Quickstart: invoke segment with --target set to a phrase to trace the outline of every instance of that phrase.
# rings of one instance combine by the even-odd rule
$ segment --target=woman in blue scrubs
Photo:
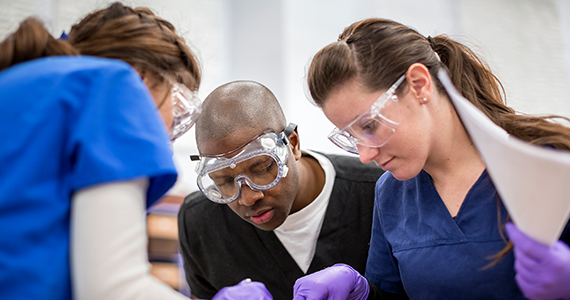
[[[68,41],[55,40],[40,22],[34,19],[26,19],[15,32],[0,43],[0,203],[0,299],[186,299],[151,275],[146,252],[145,209],[159,199],[175,182],[177,175],[171,156],[170,142],[191,128],[200,111],[200,102],[194,95],[200,83],[200,70],[193,55],[171,25],[145,8],[134,9],[115,3],[108,8],[92,13],[72,28]],[[214,299],[248,299],[243,294],[260,299],[271,299],[262,283],[245,281],[219,292]]]
[[[337,265],[297,280],[294,299],[485,299],[524,299],[524,295],[516,281],[513,252],[508,250],[502,226],[507,222],[507,214],[485,169],[485,165],[462,124],[437,76],[439,69],[447,70],[458,91],[495,122],[511,134],[532,143],[566,150],[570,150],[570,129],[547,119],[517,114],[504,104],[502,86],[486,65],[467,47],[445,36],[425,37],[407,26],[386,19],[368,19],[353,24],[344,30],[337,41],[320,50],[314,57],[308,72],[308,85],[312,98],[336,128],[328,137],[343,149],[359,155],[363,163],[374,162],[387,171],[377,182],[372,234],[365,278],[346,265]],[[570,240],[569,230],[562,237],[566,243]]]

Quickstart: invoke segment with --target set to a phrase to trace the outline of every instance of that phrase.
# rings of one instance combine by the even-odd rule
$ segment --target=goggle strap
[[[291,132],[297,131],[297,129],[298,125],[293,123],[289,123],[286,127],[283,132],[287,138],[293,133]]]

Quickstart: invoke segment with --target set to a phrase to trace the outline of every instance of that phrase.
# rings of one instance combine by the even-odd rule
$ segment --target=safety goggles
[[[275,187],[281,179],[287,176],[288,170],[287,162],[289,157],[288,136],[296,129],[297,125],[290,123],[283,132],[277,134],[271,131],[266,131],[256,136],[241,147],[224,154],[207,156],[190,156],[191,160],[201,160],[196,167],[197,179],[197,184],[202,193],[210,200],[217,203],[230,203],[240,198],[242,185],[245,184],[255,191],[264,191]]]
[[[173,115],[174,119],[171,134],[171,140],[173,141],[188,131],[196,122],[201,112],[201,100],[191,91],[184,85],[169,79],[168,80],[171,86],[170,96],[173,107]]]
[[[406,78],[405,73],[385,92],[362,114],[342,129],[335,128],[328,136],[329,140],[342,149],[354,154],[358,154],[358,144],[370,147],[381,147],[386,144],[394,134],[399,123],[400,118],[398,100],[396,93],[398,87]]]

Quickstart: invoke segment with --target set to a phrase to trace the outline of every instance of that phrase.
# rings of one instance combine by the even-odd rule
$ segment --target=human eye
[[[263,172],[270,172],[275,166],[275,162],[274,160],[270,160],[270,162],[264,166],[266,167],[263,168]]]
[[[373,119],[366,119],[368,120],[364,120],[361,124],[361,130],[364,134],[368,134],[373,135],[377,128],[377,122]]]
[[[231,185],[233,185],[234,179],[234,178],[229,176],[226,176],[222,177],[218,177],[214,179],[213,180],[215,185],[219,188],[225,188]]]
[[[275,165],[275,161],[273,159],[269,158],[264,158],[263,160],[259,161],[253,165],[252,164],[251,172],[254,174],[262,175],[270,172],[274,169]]]

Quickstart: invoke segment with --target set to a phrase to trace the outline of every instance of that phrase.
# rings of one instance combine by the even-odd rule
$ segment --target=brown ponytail
[[[28,18],[21,22],[17,30],[0,43],[0,71],[17,64],[27,61],[48,56],[69,55],[77,55],[78,51],[64,41],[55,39],[48,31],[40,20],[33,18]]]
[[[570,150],[570,128],[551,121],[555,119],[570,121],[562,116],[534,116],[517,113],[511,108],[507,106],[504,100],[504,90],[499,80],[481,60],[467,47],[445,36],[438,36],[434,38],[435,46],[434,50],[438,53],[442,61],[447,68],[454,84],[463,95],[482,111],[496,124],[512,135],[536,145],[547,145],[559,149]]]
[[[174,26],[167,21],[155,15],[148,8],[131,8],[118,3],[114,3],[108,8],[91,13],[77,24],[73,26],[69,34],[68,42],[79,50],[81,54],[122,60],[130,64],[138,70],[144,72],[150,71],[158,75],[167,75],[179,82],[184,84],[194,91],[198,89],[201,78],[200,68],[193,54],[183,40],[176,34]]]

